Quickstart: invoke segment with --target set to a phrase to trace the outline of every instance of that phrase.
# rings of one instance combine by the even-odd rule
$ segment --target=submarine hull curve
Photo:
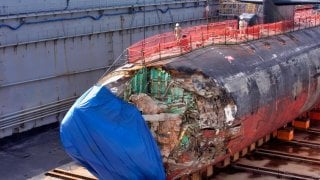
[[[237,152],[259,139],[279,128],[310,109],[318,103],[320,99],[320,27],[309,29],[267,38],[234,46],[211,47],[177,58],[163,67],[168,70],[187,71],[188,73],[201,72],[212,79],[231,96],[237,108],[235,120],[239,122],[242,126],[243,134],[237,138],[229,142],[230,152]]]
[[[100,79],[98,84],[107,86],[113,93],[134,104],[139,108],[148,124],[161,152],[169,179],[175,178],[209,164],[215,164],[227,157],[242,150],[258,140],[271,133],[318,104],[320,99],[320,27],[315,27],[307,29],[261,39],[237,45],[219,46],[212,46],[197,50],[179,57],[151,63],[146,66],[133,65],[125,68],[121,67]]]

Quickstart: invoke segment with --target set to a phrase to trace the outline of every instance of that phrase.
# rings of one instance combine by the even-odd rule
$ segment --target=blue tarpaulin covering
[[[81,96],[75,103],[68,112],[62,122],[60,132],[62,144],[69,155],[86,167],[89,171],[100,179],[165,179],[165,175],[161,156],[158,148],[139,110],[134,106],[113,95],[108,89],[102,86],[94,86]]]

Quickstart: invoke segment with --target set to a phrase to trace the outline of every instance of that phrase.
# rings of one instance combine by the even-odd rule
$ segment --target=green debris
[[[141,68],[132,79],[131,82],[131,90],[133,94],[143,93],[147,93],[148,79],[148,70],[145,68]]]
[[[205,162],[214,160],[215,156],[222,155],[226,152],[227,136],[229,130],[225,130],[224,117],[225,113],[224,108],[227,104],[227,97],[220,97],[225,94],[219,90],[211,80],[206,78],[200,74],[196,74],[188,75],[175,71],[174,74],[157,67],[147,67],[136,71],[134,76],[125,85],[124,99],[131,102],[141,111],[148,123],[152,133],[157,141],[163,157],[168,161],[166,162],[175,163]]]
[[[160,101],[169,107],[166,111],[168,113],[175,113],[180,114],[184,113],[186,109],[194,106],[194,99],[192,93],[188,92],[181,88],[175,86],[170,74],[160,68],[144,68],[139,70],[133,78],[132,78],[128,87],[124,94],[124,98],[127,100],[132,94],[136,94],[143,93],[147,94],[151,97],[156,99],[156,100]]]
[[[190,144],[189,137],[185,136],[183,136],[183,138],[181,140],[180,145],[182,149],[186,149],[189,145]]]

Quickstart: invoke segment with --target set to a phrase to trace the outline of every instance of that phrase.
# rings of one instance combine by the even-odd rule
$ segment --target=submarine
[[[270,17],[264,25],[255,25],[251,31],[236,30],[237,21],[223,22],[213,25],[213,29],[223,26],[227,28],[222,36],[215,30],[215,38],[201,35],[201,40],[173,40],[171,44],[160,41],[146,51],[148,39],[133,45],[127,56],[129,62],[107,73],[72,106],[61,124],[61,141],[68,154],[83,165],[91,172],[101,179],[175,179],[207,166],[217,164],[285,125],[320,103],[320,16],[315,10],[302,10],[294,13],[295,17],[282,15],[277,16],[285,19],[271,18],[276,21],[270,24]],[[296,17],[305,15],[309,22],[299,19],[298,24]],[[264,36],[266,26],[270,35]],[[159,42],[164,43],[160,48],[155,47]],[[137,47],[144,49],[144,53],[137,51]],[[285,14],[290,11],[277,11]],[[208,41],[217,43],[209,45]],[[189,33],[184,39],[189,39]],[[226,40],[222,44],[221,39]]]

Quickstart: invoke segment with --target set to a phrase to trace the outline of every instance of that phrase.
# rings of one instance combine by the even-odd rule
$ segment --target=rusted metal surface
[[[231,155],[244,149],[284,125],[312,107],[320,100],[320,89],[318,75],[320,62],[318,54],[320,53],[320,43],[314,40],[320,36],[320,27],[308,29],[233,46],[215,46],[204,48],[182,56],[165,61],[149,64],[145,68],[137,66],[129,66],[120,68],[102,78],[99,83],[107,86],[116,94],[129,101],[131,96],[146,96],[140,93],[146,94],[155,101],[157,111],[148,112],[141,109],[143,114],[149,113],[148,116],[153,116],[160,121],[149,121],[150,126],[161,150],[169,178],[175,178],[184,173],[188,174],[203,166],[225,160]],[[167,121],[159,120],[160,106],[164,107],[163,112],[182,115],[175,121],[171,121],[169,117]],[[264,48],[265,42],[269,44],[270,48]],[[154,79],[152,72],[157,72]],[[138,102],[130,101],[138,106]]]

